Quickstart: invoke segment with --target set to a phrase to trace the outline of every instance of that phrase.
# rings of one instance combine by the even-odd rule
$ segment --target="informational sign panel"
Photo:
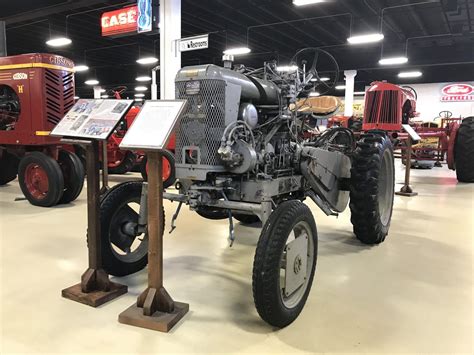
[[[72,108],[53,130],[50,135],[57,136],[103,140],[107,140],[119,122],[125,115],[133,103],[133,100],[119,100],[87,99],[79,99]]]
[[[179,48],[181,52],[191,51],[196,50],[205,49],[209,47],[209,36],[207,33],[206,35],[184,38],[179,41]]]
[[[161,150],[166,148],[169,139],[182,114],[186,104],[186,100],[148,100],[144,105],[127,132],[120,145],[120,148],[127,149]]]

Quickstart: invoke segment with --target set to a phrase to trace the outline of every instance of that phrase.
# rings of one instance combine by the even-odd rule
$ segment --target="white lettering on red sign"
[[[119,33],[133,32],[136,31],[137,23],[137,6],[127,7],[127,8],[104,13],[101,18],[102,35],[107,35]]]
[[[450,84],[443,87],[441,91],[441,96],[440,100],[446,102],[455,102],[470,101],[474,101],[474,88],[472,85],[464,83],[460,83],[458,84]]]
[[[13,80],[23,80],[28,79],[28,75],[25,73],[15,73],[13,76]]]

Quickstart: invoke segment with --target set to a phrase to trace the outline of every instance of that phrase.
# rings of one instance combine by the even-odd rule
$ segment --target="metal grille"
[[[389,123],[400,123],[401,105],[401,95],[399,91],[395,90],[386,90],[384,91],[373,91],[367,93],[365,112],[366,123],[380,124]]]
[[[186,164],[191,162],[183,160],[183,150],[193,147],[199,149],[199,153],[195,158],[192,164],[201,165],[208,165],[212,166],[221,165],[221,162],[217,152],[220,145],[220,141],[225,127],[225,81],[212,79],[201,79],[198,92],[192,91],[186,92],[186,81],[176,83],[176,99],[187,99],[187,105],[176,135],[176,162],[180,164]]]
[[[45,98],[46,116],[49,123],[56,125],[72,107],[74,104],[74,74],[69,72],[45,69],[45,87],[46,93]]]

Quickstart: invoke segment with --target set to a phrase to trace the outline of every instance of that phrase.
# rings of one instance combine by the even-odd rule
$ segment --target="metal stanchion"
[[[407,196],[411,197],[414,196],[418,195],[418,193],[413,191],[411,187],[410,186],[410,176],[411,166],[412,144],[412,139],[409,135],[407,138],[407,148],[405,151],[405,164],[406,162],[405,169],[405,178],[404,185],[399,192],[395,192],[396,195]]]

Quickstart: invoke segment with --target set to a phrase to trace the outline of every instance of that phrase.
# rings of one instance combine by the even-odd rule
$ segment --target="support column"
[[[5,21],[0,21],[0,57],[4,57],[7,56],[7,49],[6,36],[6,32]]]
[[[160,0],[160,68],[160,99],[175,99],[175,77],[181,66],[181,53],[178,49],[177,40],[181,39],[181,0]]]
[[[101,97],[102,92],[101,94],[102,87],[100,86],[94,86],[93,89],[94,95],[94,99],[100,99]]]
[[[355,76],[357,75],[357,71],[355,70],[346,70],[345,72],[344,70],[345,80],[345,109],[344,116],[349,117],[353,116],[353,104],[354,98]]]

